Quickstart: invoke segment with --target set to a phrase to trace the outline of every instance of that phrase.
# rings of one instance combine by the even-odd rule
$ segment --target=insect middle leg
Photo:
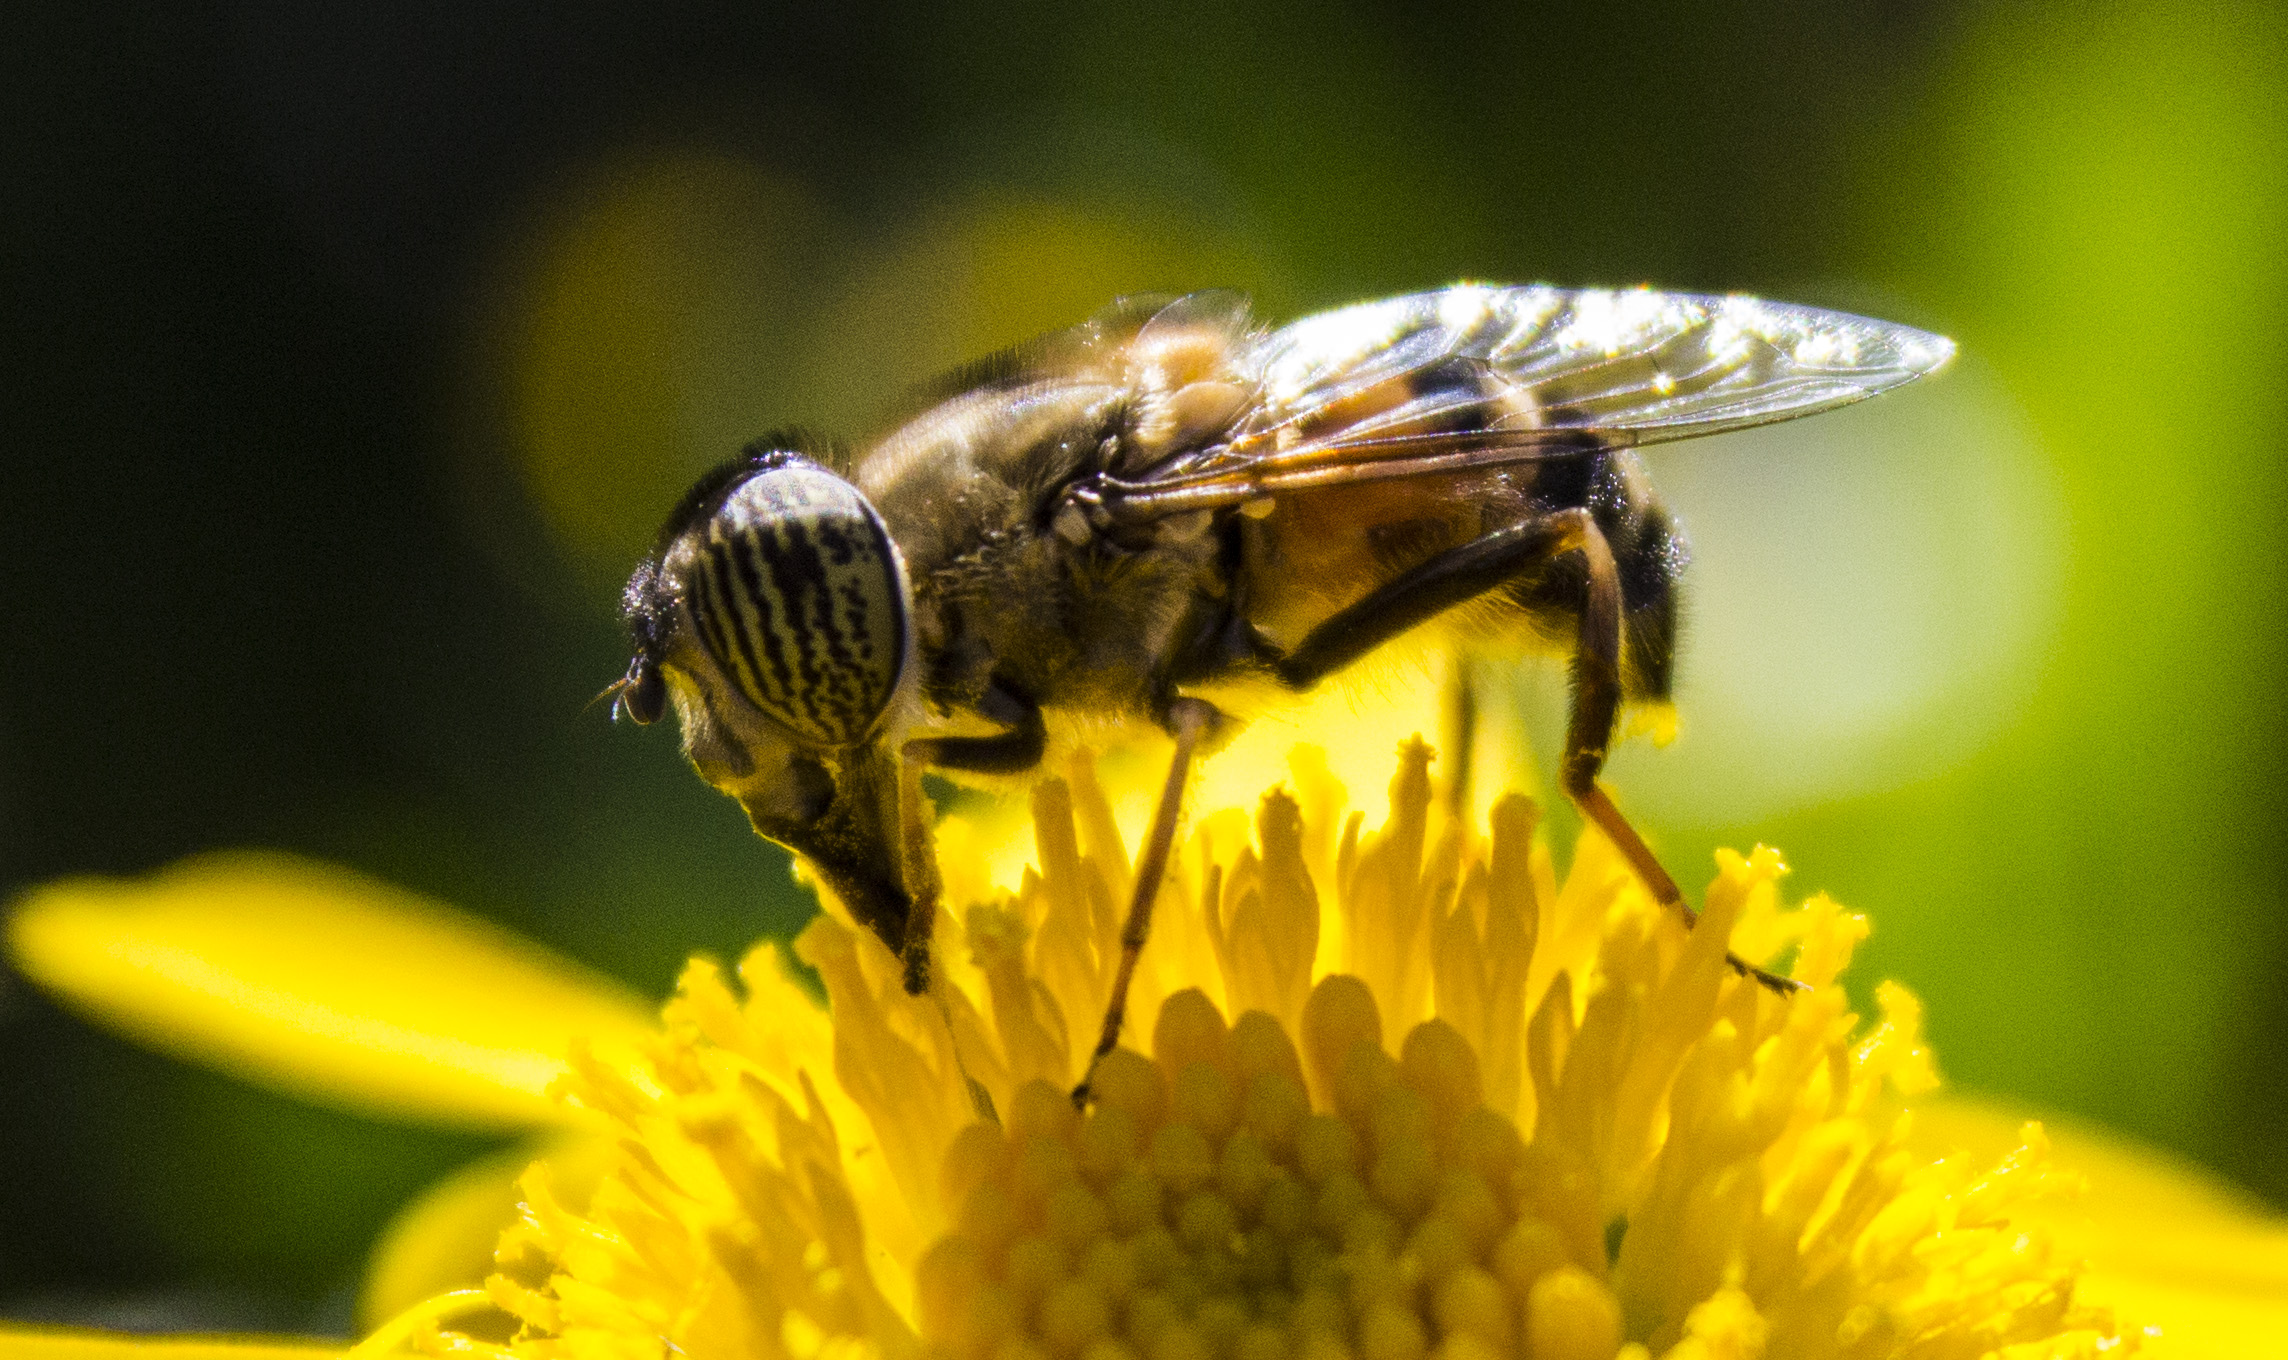
[[[1200,741],[1218,716],[1212,705],[1195,698],[1177,698],[1170,703],[1166,721],[1175,738],[1176,749],[1136,870],[1130,907],[1120,940],[1121,955],[1098,1040],[1082,1078],[1070,1095],[1075,1107],[1084,1107],[1100,1063],[1116,1048],[1124,1023],[1128,992],[1149,935],[1152,910],[1172,847],[1183,798]]]
[[[1482,537],[1431,559],[1381,586],[1318,625],[1290,652],[1270,663],[1283,684],[1305,689],[1380,645],[1451,608],[1536,571],[1568,553],[1581,553],[1586,565],[1571,707],[1560,781],[1569,799],[1614,843],[1658,902],[1679,912],[1688,926],[1698,919],[1674,881],[1612,801],[1598,779],[1615,729],[1622,695],[1620,672],[1622,597],[1615,560],[1601,530],[1586,509],[1559,511]],[[1726,954],[1732,968],[1779,993],[1801,990],[1801,985]]]

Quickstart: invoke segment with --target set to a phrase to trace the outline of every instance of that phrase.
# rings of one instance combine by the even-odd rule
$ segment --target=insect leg
[[[1295,690],[1307,689],[1383,644],[1457,605],[1476,598],[1568,551],[1571,528],[1564,522],[1566,512],[1529,521],[1485,535],[1439,555],[1388,582],[1324,620],[1287,654],[1270,659],[1269,665],[1282,682]]]
[[[913,996],[929,990],[934,919],[942,887],[930,827],[930,803],[920,781],[930,768],[948,768],[987,773],[1017,773],[1038,765],[1045,749],[1047,731],[1039,705],[995,679],[977,706],[979,713],[1008,725],[1002,733],[976,737],[928,737],[909,740],[901,749],[898,806],[902,876],[911,904],[905,924],[901,955],[905,965],[905,989]]]
[[[1476,539],[1413,568],[1326,619],[1286,655],[1269,663],[1283,682],[1300,690],[1449,608],[1479,596],[1571,552],[1581,552],[1588,568],[1575,665],[1575,683],[1562,770],[1562,786],[1584,815],[1612,840],[1662,906],[1679,910],[1689,926],[1697,917],[1677,886],[1597,782],[1616,723],[1621,696],[1620,655],[1622,599],[1617,569],[1609,546],[1588,510],[1563,510]],[[1726,954],[1735,970],[1776,991],[1791,992],[1802,986]]]
[[[921,785],[922,774],[935,762],[937,742],[928,738],[907,742],[902,749],[898,798],[903,874],[911,903],[900,953],[904,966],[904,986],[909,995],[931,997],[944,1024],[955,1065],[978,1119],[998,1124],[998,1117],[990,1093],[970,1072],[960,1050],[960,1041],[942,985],[932,969],[932,945],[938,901],[942,888],[931,839],[929,803]]]
[[[1555,552],[1580,551],[1587,565],[1587,578],[1575,664],[1575,680],[1561,775],[1562,787],[1581,812],[1601,830],[1631,864],[1641,881],[1662,905],[1680,912],[1688,927],[1696,923],[1698,914],[1687,902],[1675,882],[1609,796],[1598,779],[1616,724],[1621,697],[1620,652],[1622,600],[1617,569],[1608,542],[1588,511],[1576,508],[1550,516],[1565,528]],[[1726,959],[1734,970],[1783,995],[1805,989],[1802,984],[1761,969],[1727,952]]]
[[[1005,725],[1004,732],[978,737],[941,737],[929,739],[933,749],[928,762],[932,767],[987,774],[1016,774],[1038,767],[1046,750],[1046,726],[1040,705],[996,676],[975,708],[980,715]]]
[[[910,903],[900,952],[904,967],[904,986],[909,995],[919,996],[928,992],[931,981],[931,952],[938,898],[942,889],[931,831],[931,804],[922,786],[922,775],[936,762],[938,742],[932,738],[908,741],[901,750],[898,808],[901,852],[901,873]]]
[[[1124,1022],[1128,991],[1149,934],[1152,910],[1172,846],[1181,805],[1200,738],[1215,720],[1215,709],[1203,700],[1179,697],[1169,704],[1168,721],[1177,746],[1135,875],[1132,900],[1121,938],[1122,955],[1110,994],[1100,1036],[1081,1081],[1071,1093],[1075,1107],[1084,1107],[1099,1064],[1116,1048]]]

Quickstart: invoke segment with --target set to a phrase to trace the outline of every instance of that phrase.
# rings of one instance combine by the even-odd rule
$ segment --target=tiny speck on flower
[[[962,869],[960,832],[944,838],[953,900],[971,902],[941,932],[952,1024],[901,992],[897,960],[831,905],[793,945],[826,986],[821,1008],[773,943],[749,953],[732,980],[695,959],[638,1062],[576,1054],[560,1093],[612,1122],[618,1160],[584,1205],[559,1199],[546,1161],[532,1167],[487,1289],[514,1333],[426,1329],[422,1349],[489,1360],[724,1360],[751,1357],[983,1360],[1538,1360],[2089,1356],[2135,1352],[2143,1336],[2074,1303],[2075,1268],[2014,1214],[2058,1186],[2037,1124],[1999,1164],[1912,1156],[1906,1102],[1936,1084],[1913,998],[1886,985],[1866,1026],[1834,983],[1867,927],[1823,897],[1782,908],[1777,854],[1723,855],[1697,931],[1662,913],[1605,843],[1585,837],[1560,885],[1525,798],[1497,803],[1488,833],[1440,823],[1420,742],[1402,747],[1388,823],[1367,834],[1319,761],[1246,813],[1203,814],[1163,896],[1125,1047],[1104,1064],[1085,1113],[1068,1102],[1110,976],[1129,861],[1088,766],[1035,797],[1036,865],[1011,894]],[[1725,967],[1726,943],[1752,961],[1791,950],[1805,994],[1779,998]],[[974,1122],[952,1043],[1003,1111],[1000,1126]]]

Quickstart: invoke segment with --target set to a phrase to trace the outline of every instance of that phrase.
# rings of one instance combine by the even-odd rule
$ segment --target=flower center
[[[945,1355],[1264,1360],[1313,1354],[1420,1360],[1436,1337],[1451,1356],[1515,1354],[1522,1338],[1536,1356],[1611,1355],[1619,1342],[1619,1308],[1606,1285],[1602,1240],[1570,1241],[1516,1192],[1531,1157],[1513,1122],[1484,1104],[1476,1053],[1453,1027],[1435,1019],[1414,1027],[1394,1061],[1384,1050],[1376,1000],[1357,977],[1321,980],[1303,1012],[1303,1055],[1272,1016],[1251,1010],[1230,1027],[1200,991],[1179,992],[1162,1008],[1152,1061],[1124,1049],[1107,1061],[1085,1116],[1045,1082],[1021,1090],[1004,1131],[977,1125],[962,1134],[949,1154],[944,1187],[959,1205],[954,1229],[923,1260],[916,1290],[924,1344]]]

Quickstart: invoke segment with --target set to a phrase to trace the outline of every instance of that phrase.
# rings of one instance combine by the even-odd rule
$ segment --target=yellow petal
[[[0,1356],[10,1360],[315,1360],[343,1356],[346,1346],[260,1338],[146,1336],[71,1329],[23,1329],[0,1326]]]
[[[553,1188],[577,1205],[585,1202],[590,1186],[604,1174],[611,1148],[608,1140],[573,1136],[538,1147],[525,1145],[470,1163],[438,1181],[400,1210],[382,1231],[369,1258],[357,1311],[360,1328],[371,1332],[424,1300],[448,1291],[478,1287],[495,1269],[493,1256],[503,1228],[515,1218],[519,1199],[517,1180],[538,1157],[548,1160]]]
[[[614,983],[540,947],[424,897],[340,867],[280,853],[239,851],[196,856],[140,880],[70,879],[30,892],[10,923],[10,944],[24,973],[103,1022],[151,1045],[302,1097],[370,1113],[484,1128],[527,1126],[569,1117],[546,1093],[574,1036],[610,1041],[647,1032],[646,1008]]]
[[[2247,1356],[2252,1337],[2288,1338],[2288,1221],[2198,1167],[2120,1136],[2071,1120],[2046,1122],[2055,1165],[2086,1178],[2086,1193],[2050,1201],[2031,1213],[2053,1232],[2065,1254],[2088,1262],[2076,1298],[2113,1309],[2122,1324],[2158,1328],[2170,1356]],[[1958,1150],[1989,1157],[2016,1145],[2025,1115],[1986,1101],[1952,1095],[1917,1107],[1914,1139],[1918,1148],[1935,1154]]]

